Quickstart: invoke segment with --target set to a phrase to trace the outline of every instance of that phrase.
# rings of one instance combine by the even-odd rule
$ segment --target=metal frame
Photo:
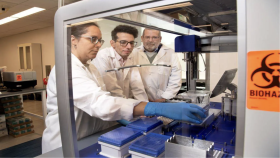
[[[247,54],[247,32],[246,27],[247,29],[246,10],[246,1],[248,0],[237,0],[237,8],[238,12],[237,16],[238,24],[238,41],[237,39],[238,45],[238,90],[237,95],[238,93],[237,100],[237,111],[236,136],[235,153],[235,157],[243,157],[244,155],[244,149],[245,127],[245,122],[246,100],[246,76]]]
[[[57,98],[59,117],[60,126],[61,136],[63,152],[64,157],[79,157],[79,153],[77,145],[77,139],[75,122],[74,115],[73,95],[72,90],[72,86],[71,61],[71,53],[67,45],[71,42],[67,38],[71,32],[67,28],[66,26],[75,23],[114,15],[154,7],[176,3],[184,2],[187,0],[167,0],[163,1],[141,0],[135,0],[131,1],[123,0],[118,0],[118,3],[113,3],[109,0],[95,0],[93,1],[82,1],[59,8],[55,16],[55,23],[54,27],[55,37],[55,59],[57,94]]]
[[[176,3],[184,2],[187,0],[166,0],[162,1],[142,0],[135,0],[131,1],[123,0],[118,0],[118,3],[114,3],[110,0],[95,0],[93,1],[82,1],[59,8],[55,16],[55,57],[57,90],[59,119],[60,124],[61,136],[63,152],[64,157],[79,157],[79,153],[77,145],[76,131],[74,115],[74,107],[72,98],[73,92],[72,94],[71,56],[71,52],[67,45],[71,43],[68,38],[71,32],[66,26],[71,24],[83,21],[95,19],[138,10],[165,5]],[[246,85],[245,81],[246,77],[246,69],[239,69],[238,74],[239,78],[238,91],[238,105],[237,109],[238,115],[237,119],[236,148],[236,157],[243,156],[244,151],[244,139],[245,117],[245,99]],[[242,0],[237,0],[238,8],[238,27],[239,31],[238,42],[238,63],[238,68],[246,68],[246,43],[246,1]]]

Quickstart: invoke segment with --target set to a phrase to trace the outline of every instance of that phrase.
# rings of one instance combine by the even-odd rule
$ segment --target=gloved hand
[[[164,103],[152,102],[148,102],[144,110],[145,117],[146,116],[154,116],[152,115],[164,116],[171,119],[176,120],[188,121],[188,122],[200,124],[202,122],[196,115],[195,117],[196,114],[200,116],[201,118],[205,118],[206,117],[204,109],[194,104],[184,103]]]
[[[125,126],[130,123],[132,123],[124,119],[121,120],[118,120],[117,122]]]

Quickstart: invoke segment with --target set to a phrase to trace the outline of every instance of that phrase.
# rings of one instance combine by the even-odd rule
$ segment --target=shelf
[[[20,105],[22,105],[22,103],[17,103],[19,104],[15,104],[7,106],[3,106],[4,108],[8,108]]]
[[[24,114],[23,112],[22,114],[18,114],[13,116],[6,117],[6,119],[17,117],[25,115]]]
[[[24,109],[22,108],[13,110],[7,111],[5,111],[5,115],[7,113],[10,113],[20,111]]]
[[[13,130],[9,128],[10,131],[12,132],[16,132],[28,129],[35,127],[32,125],[32,126],[20,129],[16,130]]]
[[[29,134],[34,133],[34,129],[33,131],[29,132],[23,134],[17,135],[16,136],[12,134],[8,134],[14,137],[15,138],[23,136]]]
[[[22,98],[18,98],[16,99],[6,100],[2,100],[1,98],[1,103],[7,103],[16,101],[20,101],[21,99]]]
[[[7,122],[7,126],[8,125],[12,127],[20,126],[23,125],[33,123],[33,121],[28,121],[30,122],[26,122],[19,124],[15,125],[11,125],[11,124]]]

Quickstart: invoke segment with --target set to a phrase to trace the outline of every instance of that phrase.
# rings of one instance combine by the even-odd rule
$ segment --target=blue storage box
[[[110,144],[116,146],[121,146],[129,142],[142,135],[142,132],[139,130],[134,129],[125,127],[120,127],[116,129],[106,133],[100,136],[98,140],[99,141]]]
[[[146,132],[151,131],[149,130],[153,129],[162,124],[162,121],[159,120],[158,121],[156,117],[150,118],[148,118],[144,117],[146,118],[141,118],[131,123],[126,126],[127,127],[140,130]]]
[[[157,157],[164,152],[165,148],[165,141],[167,141],[170,137],[171,136],[167,136],[154,133],[150,133],[145,136],[139,139],[133,143],[129,146],[129,150],[132,151],[142,154],[149,155],[147,156]]]

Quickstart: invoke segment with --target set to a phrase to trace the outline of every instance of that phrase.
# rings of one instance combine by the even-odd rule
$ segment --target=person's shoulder
[[[102,49],[98,51],[96,58],[105,58],[109,56],[111,56],[112,52],[111,54],[111,47],[107,47],[107,48]]]
[[[139,46],[133,49],[132,54],[134,54],[135,55],[140,53],[143,52],[143,46],[141,46],[143,45]]]
[[[174,49],[171,48],[163,44],[162,43],[162,47],[159,49],[167,51],[171,53],[175,53]]]

